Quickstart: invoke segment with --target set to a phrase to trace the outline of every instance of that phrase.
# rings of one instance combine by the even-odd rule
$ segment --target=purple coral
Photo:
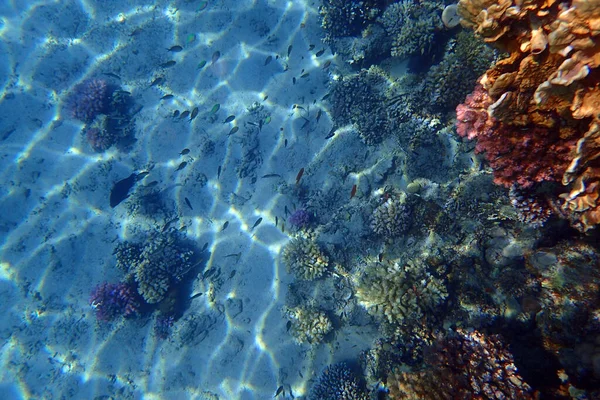
[[[176,318],[172,315],[161,315],[157,317],[155,327],[155,332],[158,337],[162,339],[166,339],[169,335],[173,326]]]
[[[125,283],[109,283],[105,282],[97,286],[92,292],[90,296],[90,304],[95,308],[97,319],[101,321],[110,321],[121,315],[127,317],[139,313],[140,303],[138,295],[134,289]]]
[[[106,109],[109,99],[109,90],[106,81],[99,79],[89,79],[77,85],[73,90],[69,103],[70,110],[73,117],[84,122],[90,122],[98,115],[103,113]]]
[[[288,221],[290,224],[300,229],[304,228],[309,225],[311,221],[311,217],[310,213],[303,209],[297,209],[289,216]]]

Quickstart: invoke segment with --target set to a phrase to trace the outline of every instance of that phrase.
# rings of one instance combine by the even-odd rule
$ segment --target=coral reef
[[[330,318],[323,312],[313,307],[305,306],[300,306],[293,308],[286,308],[283,313],[291,322],[290,333],[299,344],[306,343],[315,345],[321,343],[325,337],[333,328]]]
[[[410,227],[411,221],[411,214],[410,209],[406,203],[406,194],[402,193],[399,195],[384,196],[383,201],[374,211],[371,220],[371,228],[377,235],[381,236],[387,240],[401,235],[407,231]]]
[[[311,221],[311,214],[307,211],[303,209],[297,209],[289,216],[287,220],[290,225],[300,229],[307,228]]]
[[[105,113],[109,102],[111,94],[107,82],[101,79],[89,79],[74,87],[73,91],[69,96],[68,105],[72,117],[80,120],[84,122],[90,122],[100,114]]]
[[[325,368],[312,388],[308,397],[309,400],[366,400],[369,398],[363,386],[352,370],[344,363],[338,363]]]
[[[366,307],[369,313],[382,318],[391,324],[398,324],[408,320],[416,320],[425,314],[434,315],[437,307],[444,302],[447,296],[447,291],[443,281],[429,273],[423,262],[408,261],[404,266],[398,263],[374,263],[366,266],[365,270],[356,282],[356,295],[362,305]]]
[[[600,177],[598,141],[600,134],[600,120],[596,110],[600,101],[600,78],[596,72],[600,61],[599,29],[600,9],[596,3],[577,0],[562,3],[535,0],[524,6],[509,0],[498,3],[476,0],[460,0],[457,9],[462,18],[463,26],[470,27],[486,41],[509,53],[509,57],[498,62],[483,75],[472,96],[468,97],[464,105],[457,108],[457,127],[460,135],[477,139],[477,151],[484,152],[493,170],[496,182],[508,187],[515,185],[526,188],[542,182],[555,182],[567,186],[566,191],[560,195],[562,211],[573,226],[582,231],[588,231],[600,222]]]
[[[183,280],[181,279],[192,269],[195,252],[183,243],[173,231],[161,234],[153,233],[143,245],[126,242],[117,246],[115,253],[117,257],[117,265],[131,275],[137,284],[139,293],[148,304],[155,304],[164,299],[171,286]]]
[[[384,94],[389,84],[388,79],[383,71],[377,67],[372,67],[367,70],[363,70],[356,74],[346,76],[339,79],[332,84],[332,117],[337,125],[354,124],[364,142],[370,145],[381,142],[390,132],[387,119],[386,109],[382,106],[386,100]]]
[[[129,317],[139,313],[140,305],[140,300],[134,288],[125,283],[115,283],[113,284],[105,282],[95,287],[90,296],[90,303],[95,310],[97,319],[101,321],[110,321],[120,316]]]
[[[378,21],[384,26],[387,33],[392,39],[391,55],[394,57],[405,58],[415,55],[421,56],[430,52],[432,48],[436,32],[443,29],[441,15],[443,8],[443,4],[435,1],[429,1],[415,2],[408,0],[404,0],[389,5]]]
[[[486,335],[476,331],[470,332],[459,330],[457,337],[441,339],[434,346],[427,358],[427,368],[417,372],[397,372],[388,378],[389,398],[393,400],[403,399],[534,399],[530,386],[520,376],[514,364],[513,357],[498,335]]]
[[[320,250],[318,245],[312,238],[300,237],[296,237],[289,242],[283,249],[283,261],[286,265],[288,272],[294,274],[298,279],[309,280],[314,280],[323,276],[327,269],[329,264],[329,258]]]
[[[325,32],[324,42],[330,44],[334,44],[336,38],[352,36],[357,35],[370,21],[374,21],[381,12],[381,8],[385,2],[376,0],[353,1],[343,0],[323,0],[319,10],[321,18],[321,25]]]

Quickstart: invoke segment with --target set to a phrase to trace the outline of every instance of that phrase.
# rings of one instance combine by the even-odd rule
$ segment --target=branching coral
[[[410,226],[411,220],[411,215],[410,210],[406,202],[406,195],[404,194],[396,196],[391,196],[376,208],[373,213],[371,221],[371,227],[376,234],[388,239],[396,237],[407,231]]]
[[[365,306],[370,313],[385,319],[392,324],[401,322],[406,319],[413,320],[419,318],[425,313],[434,312],[436,307],[442,303],[447,297],[447,292],[443,281],[430,274],[424,265],[420,265],[415,262],[409,262],[405,265],[376,263],[367,266],[362,276],[358,279],[356,294],[361,304]]]
[[[140,300],[134,288],[125,283],[111,284],[106,282],[94,288],[90,296],[90,303],[95,309],[97,319],[101,321],[109,321],[121,316],[129,317],[138,313],[140,306]]]
[[[327,269],[329,264],[329,259],[319,248],[315,241],[309,238],[299,237],[293,239],[287,244],[283,250],[283,260],[287,267],[288,271],[294,274],[297,278],[305,280],[312,280],[317,279],[323,276]]]
[[[405,399],[533,399],[530,386],[523,381],[514,364],[512,355],[498,335],[485,335],[477,331],[471,332],[459,331],[457,337],[441,339],[430,353],[427,361],[428,369],[418,372],[397,372],[392,376],[388,378],[389,396],[391,400]]]
[[[285,309],[284,313],[291,322],[290,333],[298,343],[303,344],[301,343],[317,344],[322,342],[324,338],[333,328],[331,321],[325,313],[313,307],[307,307],[301,306],[299,307]]]
[[[311,400],[366,400],[369,398],[353,371],[344,363],[341,363],[328,366],[322,373],[317,381],[312,388],[308,398]]]
[[[585,231],[600,223],[600,119],[596,108],[600,103],[600,76],[597,72],[600,61],[600,2],[580,0],[559,3],[555,0],[534,0],[523,4],[509,0],[460,0],[457,8],[464,26],[470,27],[486,41],[510,53],[509,57],[499,62],[484,75],[474,93],[457,112],[459,134],[478,139],[477,150],[485,153],[494,171],[496,182],[508,186],[515,184],[525,188],[541,182],[559,182],[568,187],[561,197],[563,210],[576,228]]]

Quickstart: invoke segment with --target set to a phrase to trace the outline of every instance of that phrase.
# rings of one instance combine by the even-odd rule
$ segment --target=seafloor
[[[600,6],[579,1],[498,7],[474,1],[375,1],[186,0],[156,1],[14,0],[0,4],[0,208],[0,339],[0,398],[5,399],[459,399],[600,398],[600,278],[597,227],[600,223],[598,147],[598,70]],[[493,24],[482,28],[484,13]]]

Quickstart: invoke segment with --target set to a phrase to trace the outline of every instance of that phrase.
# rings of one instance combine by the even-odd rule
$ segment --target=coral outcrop
[[[378,235],[386,239],[397,237],[404,233],[410,228],[411,220],[411,214],[410,209],[406,203],[406,196],[403,192],[401,195],[396,195],[386,196],[383,201],[374,211],[371,220],[371,229]]]
[[[434,314],[437,307],[443,303],[448,295],[444,282],[427,271],[426,265],[411,261],[403,265],[396,263],[374,263],[366,266],[365,270],[358,279],[356,293],[360,303],[367,308],[368,312],[385,320],[391,324],[401,323],[405,320],[415,320],[426,314]]]
[[[313,239],[304,237],[296,237],[289,242],[283,249],[283,260],[289,272],[295,275],[298,279],[309,280],[314,280],[322,277],[327,270],[329,263],[329,258],[322,252],[317,244]]]
[[[305,343],[312,344],[318,344],[322,342],[324,338],[333,328],[332,322],[326,313],[316,308],[307,306],[301,306],[297,307],[284,309],[284,313],[291,322],[290,333],[299,344]]]
[[[95,310],[98,321],[110,321],[120,316],[128,317],[139,313],[140,305],[141,302],[138,295],[132,287],[125,283],[115,283],[113,284],[105,282],[94,288],[90,296],[90,303]]]
[[[85,122],[90,122],[99,115],[106,111],[111,95],[107,82],[101,79],[89,79],[75,86],[70,96],[69,101],[69,108],[72,117]]]
[[[484,152],[493,170],[496,182],[508,187],[515,185],[525,188],[544,182],[562,183],[566,188],[560,196],[562,210],[575,228],[585,232],[600,223],[600,118],[597,111],[600,100],[600,76],[597,72],[600,64],[600,5],[598,1],[575,0],[566,2],[536,0],[523,4],[509,0],[496,1],[484,0],[460,0],[457,7],[463,26],[471,28],[486,41],[509,53],[509,57],[498,62],[481,77],[480,83],[464,105],[457,107],[457,126],[459,134],[477,140],[477,151]]]
[[[339,363],[327,367],[321,374],[312,388],[308,397],[309,400],[366,400],[369,398],[363,386],[353,371],[344,363]]]
[[[388,378],[389,398],[393,400],[404,399],[533,399],[532,390],[519,374],[514,364],[513,357],[499,335],[486,335],[477,331],[469,332],[459,330],[456,337],[440,339],[431,351],[426,360],[427,368],[422,371],[412,372],[396,372]]]

